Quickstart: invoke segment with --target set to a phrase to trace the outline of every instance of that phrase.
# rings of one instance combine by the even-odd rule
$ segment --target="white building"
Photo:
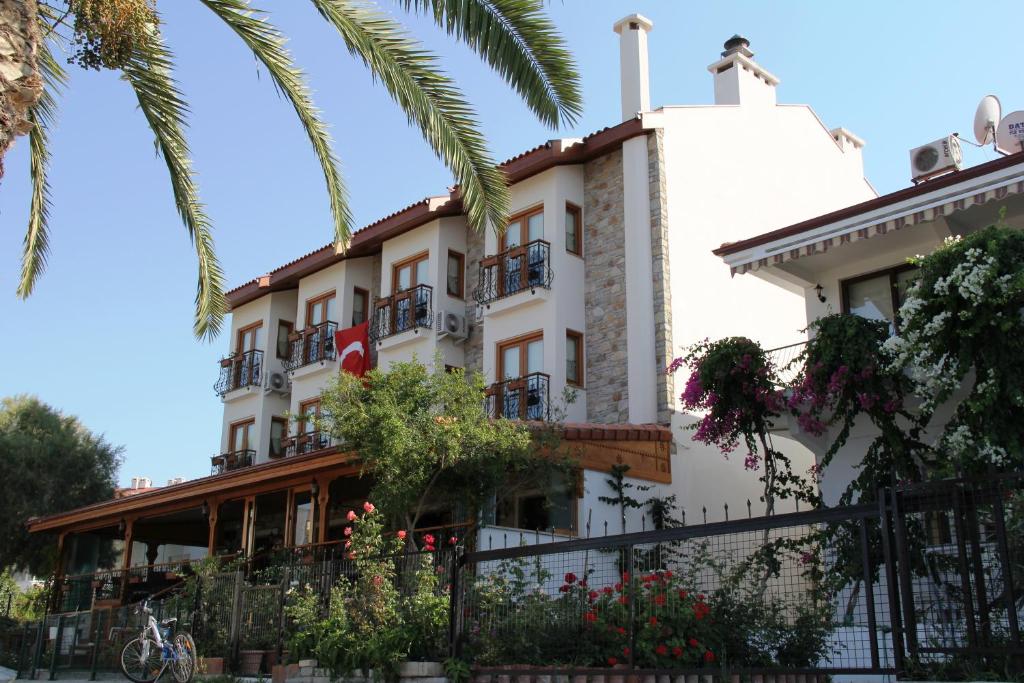
[[[715,251],[737,276],[736,283],[765,281],[804,298],[805,317],[801,325],[836,312],[852,313],[873,319],[893,321],[908,284],[916,277],[906,259],[931,252],[948,237],[969,234],[996,223],[1005,209],[1005,225],[1024,230],[1024,153],[1018,153],[963,170],[951,172],[908,188],[785,227],[720,246]],[[821,488],[826,504],[834,504],[855,474],[854,469],[878,432],[866,421],[858,423],[822,478]],[[790,434],[820,456],[836,438],[835,429],[817,438],[791,425]],[[954,406],[941,406],[929,427],[925,440],[940,434]]]
[[[581,139],[554,139],[502,163],[511,188],[512,216],[503,236],[469,230],[457,198],[447,195],[426,198],[356,232],[345,255],[328,245],[228,292],[232,313],[229,356],[222,362],[218,391],[224,399],[223,437],[215,468],[224,471],[334,447],[301,416],[317,412],[319,393],[338,368],[332,332],[369,319],[377,367],[413,358],[481,372],[492,387],[490,400],[496,414],[527,419],[561,418],[568,431],[600,453],[585,461],[583,497],[570,502],[573,534],[588,517],[597,531],[617,513],[598,501],[611,463],[634,462],[632,473],[676,494],[693,521],[706,506],[708,521],[722,517],[722,504],[759,506],[756,475],[693,441],[685,428],[694,418],[678,411],[677,387],[663,369],[682,348],[705,337],[756,334],[766,346],[789,344],[806,322],[801,297],[752,277],[731,282],[710,248],[876,196],[862,173],[861,141],[846,129],[826,127],[807,105],[777,104],[778,78],[754,61],[747,41],[735,36],[709,67],[712,104],[650,106],[647,43],[653,24],[633,14],[616,23],[621,61],[622,122]],[[609,441],[623,438],[670,447],[671,455],[643,466]],[[811,464],[809,451],[782,438],[784,450],[799,463]],[[561,403],[565,389],[576,395],[574,402]],[[630,519],[630,531],[641,528],[639,516]]]

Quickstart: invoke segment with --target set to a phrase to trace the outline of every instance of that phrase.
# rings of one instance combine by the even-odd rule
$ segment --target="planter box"
[[[398,673],[400,678],[436,678],[445,676],[443,664],[439,662],[405,662],[399,665]]]
[[[199,672],[210,675],[222,675],[224,672],[224,658],[220,657],[204,657],[199,659]]]

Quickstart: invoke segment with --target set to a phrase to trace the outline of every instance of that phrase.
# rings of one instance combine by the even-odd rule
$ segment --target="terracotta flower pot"
[[[255,676],[261,673],[265,652],[264,650],[241,650],[239,653],[239,673],[245,676]]]
[[[202,657],[199,662],[199,672],[210,675],[222,675],[224,672],[224,658],[220,657]]]

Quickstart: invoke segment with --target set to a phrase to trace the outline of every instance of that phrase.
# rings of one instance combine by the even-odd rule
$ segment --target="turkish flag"
[[[362,377],[370,368],[371,363],[369,351],[368,328],[368,321],[352,327],[335,332],[335,342],[342,369],[358,377]]]

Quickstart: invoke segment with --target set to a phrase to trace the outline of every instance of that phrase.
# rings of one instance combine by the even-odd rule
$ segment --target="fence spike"
[[[493,549],[493,535],[488,534],[488,548],[489,550]]]
[[[748,518],[752,518],[752,505],[750,499],[748,498],[746,502],[747,507],[748,511]]]
[[[702,507],[703,516],[703,520],[706,525],[707,522],[707,510],[706,505]]]
[[[729,506],[727,502],[724,505],[725,521],[729,521]]]
[[[686,526],[686,513],[685,508],[681,508],[681,524],[682,526]]]
[[[503,533],[503,548],[507,548],[507,532],[505,533]]]
[[[608,534],[608,523],[606,519],[604,522],[604,535],[607,536]]]
[[[586,537],[590,539],[591,530],[591,526],[592,508],[588,509],[586,527]]]
[[[641,523],[642,531],[646,531],[646,516],[642,516],[641,519]]]

